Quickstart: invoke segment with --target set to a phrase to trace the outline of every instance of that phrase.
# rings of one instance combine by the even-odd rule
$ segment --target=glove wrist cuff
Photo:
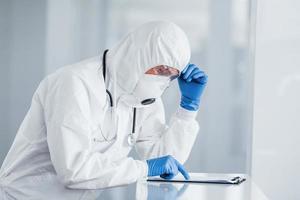
[[[179,106],[176,112],[176,116],[180,118],[181,119],[188,120],[197,118],[196,117],[198,112],[196,109],[195,111],[186,109],[187,108],[183,108],[182,106]]]
[[[146,161],[147,160],[136,160],[138,166],[140,170],[139,180],[140,179],[146,179],[148,175],[148,165]]]
[[[200,99],[191,99],[182,95],[181,99],[180,106],[190,111],[194,111],[198,110],[199,107]]]

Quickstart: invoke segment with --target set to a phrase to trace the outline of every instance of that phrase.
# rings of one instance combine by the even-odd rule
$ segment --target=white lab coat
[[[105,85],[102,73],[101,57],[95,57],[60,69],[43,80],[34,94],[31,106],[19,129],[12,146],[4,161],[0,171],[0,180],[2,184],[8,183],[16,179],[31,175],[47,173],[56,174],[63,184],[70,188],[86,188],[90,189],[103,188],[131,183],[147,176],[148,169],[145,159],[171,154],[182,163],[186,162],[198,132],[199,126],[195,119],[197,112],[185,110],[179,106],[173,115],[168,126],[165,121],[164,107],[160,98],[156,99],[155,103],[145,107],[137,108],[136,134],[137,142],[135,147],[142,160],[136,160],[127,156],[131,149],[127,142],[127,137],[132,127],[132,107],[122,100],[122,96],[129,92],[129,87],[121,87],[118,81],[123,79],[117,75],[128,72],[127,64],[123,62],[123,69],[115,71],[117,63],[111,60],[121,60],[121,49],[125,49],[123,44],[130,45],[125,39],[117,46],[111,50],[108,59],[109,72],[107,76],[107,85]],[[101,133],[106,111],[109,107],[109,102],[105,91],[106,87],[112,92],[117,116],[117,138],[113,141],[105,141]],[[181,61],[174,58],[171,64],[162,59],[157,57],[158,61],[183,69],[187,62],[187,57]],[[138,76],[129,74],[129,82],[137,82]],[[157,26],[161,26],[165,32],[166,25],[172,26],[166,22],[159,22]],[[131,53],[127,48],[125,54],[123,51],[123,57]],[[153,66],[145,61],[144,66]],[[138,69],[134,69],[129,72],[134,74]],[[174,44],[171,51],[176,51]],[[171,60],[169,54],[167,59]]]

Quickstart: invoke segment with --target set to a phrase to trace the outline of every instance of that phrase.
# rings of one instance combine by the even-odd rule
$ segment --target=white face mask
[[[134,97],[136,97],[141,103],[143,100],[155,98],[154,99],[161,97],[161,96],[170,83],[170,77],[162,76],[158,75],[144,74],[143,75],[139,80],[135,88],[132,93]]]
[[[162,76],[159,75],[143,74],[144,75],[140,78],[133,91],[132,94],[127,95],[123,95],[122,99],[130,106],[135,107],[142,107],[149,106],[147,105],[153,103],[155,99],[161,97],[161,96],[170,83],[170,77]],[[142,103],[143,101],[148,103]],[[144,100],[149,100],[147,101]]]

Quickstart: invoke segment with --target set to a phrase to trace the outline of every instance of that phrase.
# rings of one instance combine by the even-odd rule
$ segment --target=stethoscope
[[[133,118],[132,131],[128,135],[127,141],[129,146],[133,146],[136,142],[135,134],[136,120],[136,107],[133,107]],[[103,54],[102,61],[102,66],[103,66],[102,70],[104,81],[105,83],[106,73],[106,56],[109,50],[107,49],[106,49]],[[147,105],[151,104],[155,102],[155,98],[150,98],[142,101],[141,102],[142,105]],[[108,93],[110,103],[110,107],[113,107],[114,105],[114,104],[111,92],[107,89],[106,90],[107,95]]]

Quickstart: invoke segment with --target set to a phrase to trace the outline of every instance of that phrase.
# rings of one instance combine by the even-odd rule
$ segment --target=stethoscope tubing
[[[106,76],[106,56],[109,50],[107,49],[106,49],[103,54],[102,61],[102,67],[103,65],[102,71],[104,80],[104,84],[105,84]],[[136,107],[134,107],[133,110],[133,118],[132,131],[131,135],[132,137],[135,132],[136,120]],[[108,93],[110,104],[110,106],[113,107],[114,105],[113,99],[111,94],[109,90],[107,88],[106,91],[107,95]]]

